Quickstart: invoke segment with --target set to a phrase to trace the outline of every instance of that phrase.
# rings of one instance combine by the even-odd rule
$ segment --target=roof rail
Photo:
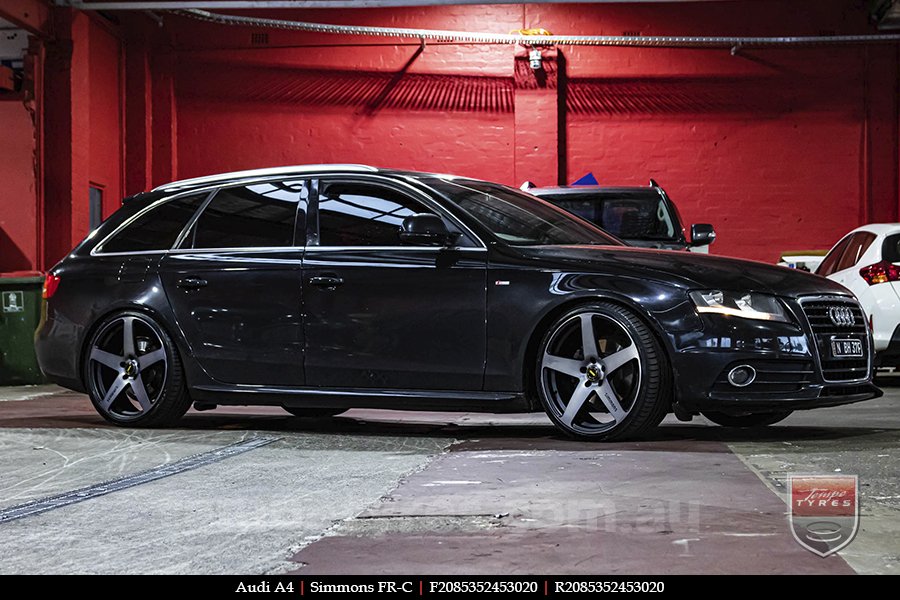
[[[152,191],[169,191],[212,184],[240,179],[254,178],[285,175],[301,175],[314,172],[331,171],[376,172],[380,170],[375,167],[356,164],[320,164],[316,165],[305,165],[289,166],[232,172],[181,180],[167,183],[157,187]]]

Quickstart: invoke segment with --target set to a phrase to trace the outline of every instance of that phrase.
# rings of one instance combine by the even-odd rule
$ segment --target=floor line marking
[[[239,455],[282,439],[278,437],[255,437],[209,451],[190,456],[169,464],[163,465],[129,475],[28,502],[0,510],[0,524],[67,506],[154,481],[218,462],[231,457]]]

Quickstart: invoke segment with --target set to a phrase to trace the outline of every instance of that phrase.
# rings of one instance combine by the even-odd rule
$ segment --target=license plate
[[[832,357],[836,358],[863,357],[863,345],[861,340],[855,339],[832,339],[831,342]]]

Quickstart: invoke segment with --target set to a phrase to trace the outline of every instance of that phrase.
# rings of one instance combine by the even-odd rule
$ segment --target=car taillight
[[[900,268],[889,262],[883,261],[860,269],[859,273],[870,286],[887,282],[900,281]]]
[[[60,282],[60,276],[48,273],[44,281],[42,292],[42,298],[47,299],[51,298],[55,293]]]

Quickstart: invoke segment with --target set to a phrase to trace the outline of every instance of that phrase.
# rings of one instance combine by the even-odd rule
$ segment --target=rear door
[[[200,366],[215,380],[232,384],[262,384],[280,386],[298,386],[304,383],[304,342],[301,309],[301,269],[305,239],[305,211],[309,190],[308,180],[291,179],[282,181],[267,181],[220,189],[207,202],[183,236],[178,248],[167,254],[160,266],[160,275],[180,328]]]

